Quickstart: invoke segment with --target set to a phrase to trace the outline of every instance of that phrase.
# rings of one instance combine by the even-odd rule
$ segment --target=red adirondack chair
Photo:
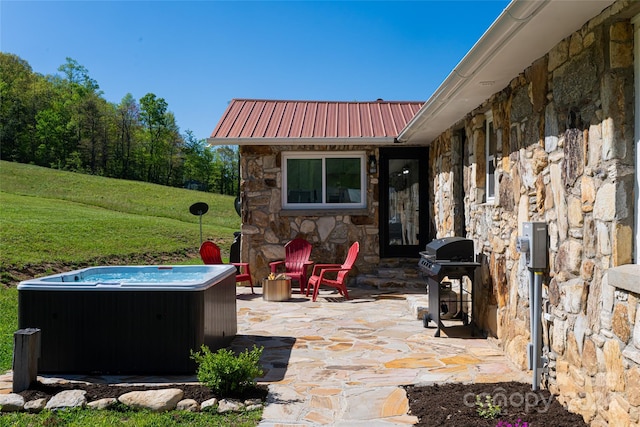
[[[206,241],[202,243],[199,251],[204,264],[223,264],[220,249],[213,241]],[[255,293],[253,287],[250,269],[248,263],[229,263],[235,266],[238,270],[235,281],[236,283],[240,282],[249,281],[252,293]]]
[[[307,286],[307,267],[314,264],[309,260],[312,248],[312,244],[302,238],[297,238],[288,242],[285,246],[285,260],[274,261],[269,263],[271,270],[274,274],[278,272],[278,268],[284,266],[284,274],[299,282],[301,295],[305,290]]]
[[[312,287],[313,289],[313,301],[316,301],[320,285],[324,285],[336,288],[347,299],[349,299],[348,292],[346,286],[346,280],[348,275],[354,264],[359,252],[359,242],[355,242],[350,247],[344,263],[340,265],[336,264],[315,264],[312,275],[309,279],[306,292],[307,297]],[[327,273],[332,276],[332,273],[336,273],[335,279],[328,278]]]

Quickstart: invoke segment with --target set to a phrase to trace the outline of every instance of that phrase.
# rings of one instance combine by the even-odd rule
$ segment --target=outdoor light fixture
[[[369,167],[369,172],[372,173],[376,173],[377,171],[377,161],[375,155],[369,155],[368,161]]]

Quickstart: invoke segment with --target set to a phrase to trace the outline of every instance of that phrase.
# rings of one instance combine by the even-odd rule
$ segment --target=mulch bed
[[[570,412],[546,390],[533,392],[530,384],[514,382],[494,383],[462,384],[457,383],[425,386],[406,386],[411,414],[419,417],[419,423],[414,425],[423,427],[454,426],[495,427],[499,425],[506,427],[510,424],[514,427],[519,419],[521,427],[525,421],[528,427],[582,427],[587,425],[581,416]],[[477,411],[475,396],[480,395],[483,403],[487,394],[495,399],[494,403],[501,406],[501,415],[494,419],[482,418]]]

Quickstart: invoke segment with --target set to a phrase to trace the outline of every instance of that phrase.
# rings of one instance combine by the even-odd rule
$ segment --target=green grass
[[[203,216],[203,224],[234,230],[239,226],[240,220],[233,207],[234,197],[126,180],[119,180],[77,173],[73,173],[12,162],[0,161],[0,191],[16,194],[71,201],[91,206],[100,207],[113,211],[148,216],[170,218],[189,223],[197,224],[199,219],[188,211],[190,205],[196,202],[206,202],[209,206],[209,212]]]
[[[17,295],[18,293],[16,288],[4,288],[0,284],[0,372],[4,372],[12,367],[13,346],[13,334],[17,329]]]
[[[214,239],[226,252],[233,239],[233,232],[239,230],[240,220],[233,207],[233,197],[131,181],[119,180],[67,172],[9,162],[0,161],[0,270],[27,265],[61,262],[81,264],[105,257],[185,251],[196,252],[200,242],[199,217],[191,214],[188,207],[195,202],[204,201],[209,205],[209,212],[202,216],[203,239]]]
[[[206,412],[198,413],[192,413],[184,411],[176,411],[161,413],[155,413],[148,411],[105,411],[73,409],[53,412],[45,411],[39,414],[15,413],[8,413],[0,415],[0,426],[10,426],[14,427],[23,426],[75,426],[79,427],[124,426],[138,427],[151,426],[156,427],[189,425],[190,426],[215,426],[254,427],[260,422],[262,410],[255,410],[236,413],[214,414]]]
[[[200,243],[200,218],[191,214],[188,207],[197,202],[207,202],[210,211],[202,217],[203,238],[215,240],[227,254],[235,232],[240,229],[240,219],[234,210],[233,197],[144,183],[78,174],[10,162],[0,161],[0,277],[5,284],[0,284],[0,373],[12,368],[13,334],[17,328],[17,292],[11,271],[30,266],[46,267],[40,271],[54,271],[75,266],[93,265],[107,259],[145,259],[166,254],[185,254],[178,264],[201,264],[196,252]],[[157,414],[146,411],[102,411],[74,410],[36,414],[0,414],[0,426],[87,426],[163,426],[180,425],[203,426],[254,426],[258,424],[262,410],[235,414],[188,413],[179,411]]]

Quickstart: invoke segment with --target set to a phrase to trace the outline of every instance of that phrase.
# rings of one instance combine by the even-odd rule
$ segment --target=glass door
[[[428,148],[416,148],[380,149],[380,249],[381,257],[419,257],[419,251],[424,250],[429,234],[428,229],[429,225],[427,203],[427,170]]]

